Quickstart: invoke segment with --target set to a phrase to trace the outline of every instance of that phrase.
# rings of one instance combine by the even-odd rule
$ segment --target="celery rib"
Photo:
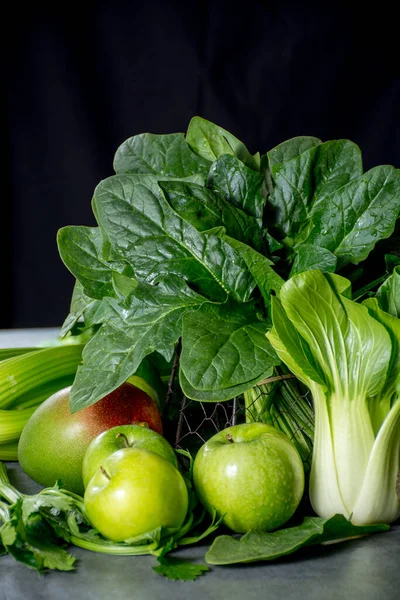
[[[14,461],[18,460],[18,441],[11,442],[0,444],[0,461],[4,460],[5,461]]]
[[[16,348],[0,348],[0,361],[7,360],[11,358],[32,352],[40,350],[40,348],[34,347],[26,347],[18,348],[20,347]]]
[[[74,375],[81,360],[82,346],[72,345],[47,348],[5,360],[0,363],[0,408],[6,408],[27,402],[40,396],[45,386],[64,377]]]
[[[26,423],[38,407],[34,406],[29,408],[14,410],[0,410],[0,444],[3,443],[18,440]]]

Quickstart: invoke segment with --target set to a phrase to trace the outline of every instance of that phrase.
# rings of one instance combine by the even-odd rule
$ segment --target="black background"
[[[400,103],[399,29],[397,12],[384,2],[371,4],[331,3],[329,9],[317,3],[252,1],[237,5],[227,1],[179,2],[175,0],[141,2],[82,2],[10,6],[9,20],[3,19],[3,28],[10,41],[7,54],[8,127],[0,250],[3,259],[0,316],[0,328],[60,325],[68,311],[73,279],[59,259],[55,238],[58,228],[65,225],[95,225],[90,203],[94,188],[100,180],[113,174],[112,163],[115,150],[126,138],[141,132],[166,133],[185,131],[192,115],[200,115],[223,126],[245,142],[251,151],[264,153],[283,140],[298,135],[312,135],[324,139],[349,138],[361,146],[366,169],[378,164],[400,165],[400,132],[398,111]]]

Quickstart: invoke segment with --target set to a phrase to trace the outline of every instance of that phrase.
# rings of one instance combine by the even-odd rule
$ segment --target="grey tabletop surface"
[[[150,556],[128,557],[102,555],[76,548],[70,548],[78,559],[77,570],[71,573],[51,572],[41,576],[14,561],[10,556],[0,557],[0,600],[101,600],[116,599],[153,600],[186,599],[191,596],[193,600],[222,599],[226,600],[272,598],[276,600],[306,599],[311,600],[379,600],[400,600],[400,525],[396,525],[388,532],[325,546],[316,546],[275,562],[229,567],[212,567],[210,572],[192,582],[169,581],[155,573],[151,568],[156,560]],[[55,338],[57,329],[35,330],[0,331],[0,347],[25,346],[40,344]],[[32,493],[39,487],[24,474],[16,462],[8,462],[7,466],[11,481],[23,492]],[[203,563],[208,544],[198,546],[179,550],[179,557],[195,562]]]

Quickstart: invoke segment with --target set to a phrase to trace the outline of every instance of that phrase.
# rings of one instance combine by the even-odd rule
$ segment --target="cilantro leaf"
[[[182,559],[173,558],[171,557],[162,556],[158,558],[159,565],[154,567],[153,570],[159,574],[166,577],[171,580],[176,581],[176,580],[185,581],[193,581],[206,572],[210,570],[209,567],[203,564],[198,564],[190,563]]]

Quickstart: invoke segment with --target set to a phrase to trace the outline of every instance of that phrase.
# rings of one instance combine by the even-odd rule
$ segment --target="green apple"
[[[162,417],[156,401],[141,389],[129,383],[125,383],[94,404],[74,413],[70,409],[70,387],[65,388],[52,395],[40,405],[27,422],[22,432],[18,446],[18,459],[22,468],[28,476],[43,486],[53,486],[57,479],[61,479],[63,487],[83,496],[82,464],[85,453],[91,441],[99,434],[115,426],[137,423],[147,423],[150,429],[162,434]]]
[[[188,491],[183,476],[171,462],[154,452],[139,448],[125,448],[115,452],[107,458],[92,478],[86,488],[84,498],[84,504],[89,518],[94,527],[107,538],[114,541],[122,541],[144,534],[161,526],[169,530],[178,530],[183,524],[188,508]]]
[[[84,456],[82,466],[82,475],[85,488],[95,473],[108,457],[110,455],[116,451],[126,447],[130,447],[141,448],[152,451],[162,456],[177,467],[177,461],[175,453],[172,447],[166,439],[160,434],[145,426],[131,424],[114,427],[102,433],[92,440],[87,449]]]
[[[260,423],[249,423],[233,426],[219,432],[211,438],[201,447],[194,460],[193,477],[195,490],[203,506],[211,513],[214,508],[223,519],[223,523],[236,533],[244,533],[250,530],[271,531],[281,526],[293,515],[301,500],[304,490],[304,469],[299,453],[287,436],[271,426]]]

